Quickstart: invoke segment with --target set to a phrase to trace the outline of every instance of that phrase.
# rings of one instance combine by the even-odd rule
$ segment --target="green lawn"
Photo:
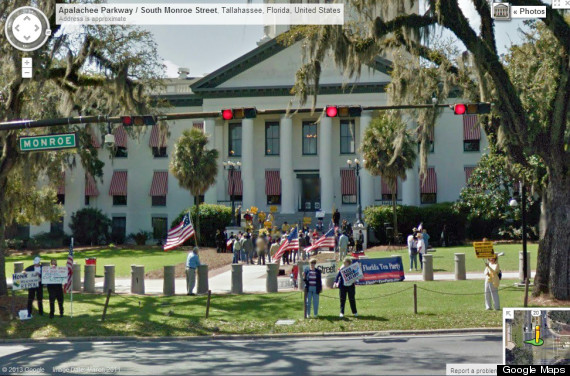
[[[435,248],[436,252],[430,252],[433,257],[433,267],[435,272],[448,272],[453,273],[455,269],[454,253],[465,253],[466,263],[466,268],[468,272],[482,272],[484,269],[484,259],[476,259],[474,248],[470,245],[464,246],[444,248],[439,247]],[[499,244],[494,247],[496,253],[503,252],[506,254],[498,259],[500,266],[503,271],[518,271],[519,259],[519,251],[522,251],[522,244]],[[405,271],[407,272],[410,266],[410,262],[407,248],[396,251],[385,251],[367,252],[367,256],[372,258],[377,257],[386,257],[393,254],[402,256]],[[537,254],[538,244],[529,244],[527,250],[530,257],[532,270],[536,269]]]
[[[160,269],[166,265],[174,265],[185,262],[187,255],[187,251],[176,250],[165,252],[160,247],[145,247],[137,248],[133,247],[128,249],[113,248],[78,251],[74,252],[74,261],[79,264],[85,265],[85,258],[92,257],[97,257],[97,263],[96,272],[97,276],[103,276],[104,272],[104,265],[115,265],[116,278],[125,277],[130,277],[131,273],[131,265],[145,265],[145,272]],[[28,255],[22,256],[9,256],[6,260],[7,264],[6,267],[7,275],[13,273],[13,263],[19,261],[24,261],[24,267],[31,265],[33,257]],[[39,253],[44,261],[48,261],[52,258],[57,259],[60,266],[64,266],[66,262],[68,254],[67,252],[52,253]]]
[[[205,319],[206,296],[151,297],[123,296],[112,295],[105,323],[100,321],[105,299],[102,295],[74,294],[74,317],[54,318],[35,316],[31,321],[16,321],[0,324],[0,338],[22,338],[92,336],[187,336],[221,334],[235,334],[327,332],[454,328],[497,327],[502,326],[502,311],[485,311],[484,306],[483,281],[460,281],[456,282],[418,282],[418,315],[413,314],[413,282],[405,282],[357,287],[357,302],[359,318],[353,318],[347,301],[346,319],[339,319],[338,290],[325,290],[322,294],[318,319],[303,320],[302,292],[272,294],[230,295],[212,295],[209,319]],[[513,288],[511,282],[503,281],[504,289],[500,291],[501,307],[522,305],[523,290]],[[275,326],[276,319],[296,319],[295,324],[290,326]],[[66,315],[70,313],[69,295],[65,302]],[[441,293],[466,295],[445,295]],[[46,299],[44,307],[48,306]]]

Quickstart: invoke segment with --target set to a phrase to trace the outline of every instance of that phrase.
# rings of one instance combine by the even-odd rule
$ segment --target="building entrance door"
[[[306,175],[297,175],[301,182],[301,197],[300,202],[301,206],[298,211],[315,211],[321,209],[320,202],[320,179],[318,174],[308,174]]]

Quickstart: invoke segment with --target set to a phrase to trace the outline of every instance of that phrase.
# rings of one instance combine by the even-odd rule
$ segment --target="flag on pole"
[[[422,232],[422,228],[423,222],[422,223],[421,222],[417,228],[418,232]]]
[[[73,261],[74,257],[73,250],[73,240],[71,240],[67,262],[66,267],[67,265],[67,281],[64,286],[64,291],[66,292],[70,292],[71,290],[73,271]]]
[[[279,248],[279,249],[274,256],[273,254],[273,260],[279,260],[286,251],[291,250],[299,249],[298,228],[299,227],[295,227],[287,237],[283,243]]]
[[[310,252],[317,249],[322,248],[334,248],[335,246],[335,229],[331,227],[328,231],[317,240],[316,240],[314,244],[304,249],[306,252]]]
[[[164,247],[164,251],[172,249],[182,244],[188,239],[193,236],[195,232],[188,213],[186,213],[183,218],[180,224],[174,227],[168,231],[167,239]]]

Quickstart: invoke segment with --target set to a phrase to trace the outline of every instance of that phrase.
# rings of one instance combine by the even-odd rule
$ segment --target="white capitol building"
[[[232,121],[214,119],[169,121],[170,137],[164,138],[151,126],[139,140],[129,139],[120,127],[115,129],[116,145],[120,147],[116,158],[110,159],[99,134],[94,134],[94,143],[101,147],[99,155],[105,164],[102,182],[87,176],[81,166],[65,172],[65,185],[59,188],[60,198],[64,205],[63,229],[68,233],[71,214],[85,207],[99,208],[112,219],[114,230],[128,234],[142,230],[160,234],[183,209],[193,205],[194,199],[167,170],[175,142],[186,128],[201,127],[210,137],[210,145],[219,151],[217,183],[203,197],[206,203],[231,205],[229,191],[233,186],[236,201],[246,209],[253,205],[266,212],[272,205],[277,207],[277,223],[287,220],[291,222],[304,216],[314,216],[314,211],[323,210],[329,217],[333,207],[338,208],[345,219],[353,220],[356,210],[356,179],[353,170],[347,170],[347,160],[362,159],[358,149],[365,131],[374,114],[364,110],[359,118],[322,118],[318,124],[314,123],[321,114],[259,115],[255,118]],[[301,43],[286,47],[279,44],[272,37],[284,30],[274,26],[265,26],[266,36],[255,49],[200,79],[188,77],[188,70],[181,68],[177,79],[169,79],[166,90],[160,96],[172,103],[169,112],[210,112],[228,108],[255,107],[259,110],[287,108],[292,100],[294,110],[296,101],[290,94],[297,70],[302,64]],[[428,177],[421,186],[418,172],[419,162],[409,170],[405,181],[398,181],[397,196],[399,204],[420,205],[457,200],[468,176],[488,146],[485,136],[478,126],[446,109],[439,119],[433,135],[433,148],[428,157]],[[387,72],[390,62],[380,57],[371,65],[363,69],[360,79],[348,81],[331,60],[323,64],[317,107],[340,105],[378,106],[387,104],[386,84],[391,80]],[[360,175],[362,206],[389,204],[391,191],[380,180],[361,168]],[[241,162],[241,169],[232,183],[223,165],[225,161]],[[30,227],[30,235],[53,230],[62,225],[46,223]]]

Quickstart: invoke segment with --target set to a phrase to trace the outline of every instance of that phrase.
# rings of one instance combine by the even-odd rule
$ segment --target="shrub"
[[[84,208],[74,213],[71,217],[71,221],[69,225],[76,242],[85,245],[98,245],[109,240],[109,229],[111,225],[111,219],[106,216],[101,210],[93,208]]]
[[[440,203],[422,207],[402,205],[397,206],[398,220],[398,231],[402,233],[403,241],[411,232],[412,228],[417,227],[421,222],[431,237],[430,244],[438,244],[443,226],[447,224],[447,230],[450,236],[451,241],[457,243],[464,239],[466,222],[465,215],[455,210],[452,203]],[[367,207],[364,212],[365,222],[372,227],[376,237],[382,243],[387,243],[385,224],[393,225],[393,214],[391,205]]]
[[[139,232],[135,233],[131,233],[128,237],[129,239],[133,239],[137,245],[145,245],[147,240],[152,238],[152,233],[147,231],[139,230]]]
[[[50,248],[57,248],[63,246],[64,239],[64,235],[60,233],[42,232],[32,237],[27,243],[27,248],[31,250]]]
[[[201,245],[206,246],[215,247],[215,238],[216,230],[220,230],[223,231],[225,227],[229,225],[231,221],[231,208],[222,205],[206,204],[200,204],[200,223]],[[183,215],[189,212],[191,213],[192,223],[196,225],[196,206],[191,207],[182,211],[172,223],[171,228],[177,225],[181,222]],[[188,240],[187,244],[194,243],[194,240]]]

